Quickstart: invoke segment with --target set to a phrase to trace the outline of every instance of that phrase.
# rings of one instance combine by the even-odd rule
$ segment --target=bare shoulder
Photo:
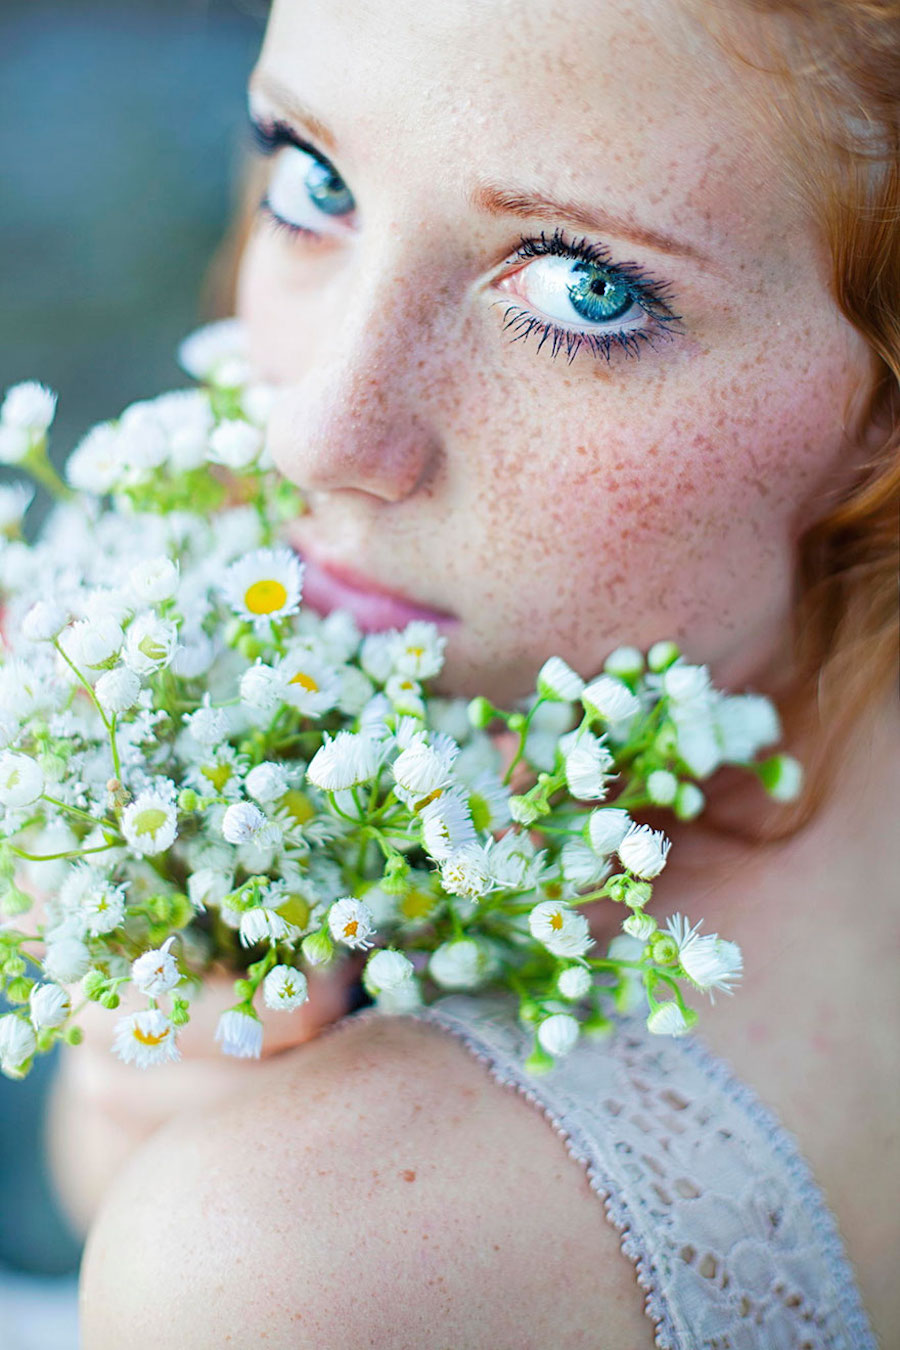
[[[181,1121],[161,1132],[138,1154],[111,1193],[91,1235],[83,1270],[83,1350],[120,1350],[141,1327],[142,1343],[166,1350],[263,1342],[274,1350],[485,1350],[493,1348],[652,1350],[653,1334],[634,1273],[584,1172],[536,1108],[510,1088],[502,1087],[454,1037],[438,1028],[403,1016],[352,1018],[254,1076],[253,1094],[202,1120]]]

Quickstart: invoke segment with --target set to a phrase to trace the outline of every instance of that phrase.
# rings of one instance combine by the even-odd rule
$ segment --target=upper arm
[[[177,1123],[159,1134],[128,1167],[101,1214],[86,1251],[82,1290],[84,1350],[120,1350],[140,1327],[141,1343],[165,1350],[261,1343],[274,1350],[515,1350],[579,1347],[601,1350],[651,1350],[654,1338],[632,1267],[621,1254],[600,1200],[540,1113],[511,1090],[499,1087],[476,1060],[446,1033],[407,1018],[358,1019],[275,1063],[254,1084],[254,1097],[204,1122]]]

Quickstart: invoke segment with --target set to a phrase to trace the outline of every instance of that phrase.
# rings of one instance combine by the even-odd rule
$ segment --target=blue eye
[[[268,126],[253,122],[253,130],[258,147],[265,156],[276,156],[264,204],[266,209],[275,221],[295,233],[321,233],[322,217],[338,218],[349,215],[355,210],[355,202],[351,192],[332,164],[307,143],[303,142],[285,125],[278,123]]]
[[[549,341],[553,358],[564,350],[570,362],[582,345],[608,361],[615,346],[629,356],[639,356],[641,345],[667,335],[681,321],[669,302],[669,285],[655,281],[634,264],[613,264],[605,245],[590,244],[585,240],[569,242],[559,229],[551,237],[523,238],[514,260],[528,263],[503,281],[503,288],[522,298],[528,308],[506,305],[504,328],[515,332],[514,341],[524,340],[533,333],[539,334],[538,351]]]

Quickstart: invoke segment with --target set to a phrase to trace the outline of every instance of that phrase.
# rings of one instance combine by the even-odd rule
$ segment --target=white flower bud
[[[20,1069],[34,1056],[36,1048],[36,1039],[34,1030],[28,1021],[13,1014],[0,1016],[0,1070],[8,1077],[15,1078],[23,1076]]]
[[[765,788],[774,799],[781,802],[789,802],[796,799],[803,787],[803,770],[801,764],[794,758],[785,754],[779,754],[769,759],[761,766],[760,777]]]
[[[133,707],[137,701],[141,690],[141,680],[134,671],[125,666],[119,666],[101,675],[96,684],[95,693],[105,713],[110,714],[119,714]]]
[[[258,460],[263,444],[263,436],[259,429],[242,420],[226,419],[211,434],[209,446],[209,459],[236,472],[248,469]]]
[[[64,937],[57,941],[49,941],[47,947],[43,963],[44,972],[52,980],[65,985],[72,984],[80,980],[86,973],[90,965],[90,954],[85,944],[76,938]]]
[[[137,601],[143,604],[155,604],[173,598],[178,590],[179,576],[178,564],[163,555],[135,564],[130,571],[128,578],[130,588]]]
[[[545,662],[538,674],[537,681],[537,690],[542,697],[556,701],[572,701],[580,697],[585,686],[581,677],[561,658],[554,656]]]
[[[77,621],[62,632],[60,642],[67,656],[80,671],[99,670],[108,665],[119,655],[125,639],[121,626],[112,616],[99,615],[95,618]]]
[[[437,984],[446,989],[474,989],[484,982],[490,965],[486,954],[476,941],[469,939],[459,939],[442,944],[431,954],[428,965],[429,973]]]
[[[221,1043],[223,1053],[240,1058],[260,1058],[263,1036],[262,1024],[257,1017],[236,1009],[231,1009],[220,1015],[214,1039]]]
[[[29,610],[22,622],[21,629],[23,636],[28,640],[34,642],[49,642],[58,636],[69,620],[69,615],[66,609],[52,601],[38,601]]]
[[[677,1002],[673,1000],[660,1004],[649,1015],[646,1022],[648,1031],[654,1034],[678,1036],[685,1035],[691,1028],[691,1024],[685,1018]]]
[[[384,992],[394,990],[403,983],[412,979],[416,970],[411,961],[399,951],[388,949],[373,952],[366,965],[363,975],[363,983],[372,997]]]
[[[283,699],[283,684],[280,676],[273,668],[257,660],[258,662],[246,670],[240,680],[240,698],[248,707],[264,712],[272,712]]]
[[[30,1013],[33,1026],[38,1030],[58,1027],[65,1022],[71,1010],[71,1000],[66,990],[55,984],[46,983],[33,987],[30,996]]]
[[[631,914],[623,923],[623,930],[632,937],[642,942],[646,941],[657,929],[657,921],[651,916],[640,911]]]
[[[564,998],[574,1001],[578,1000],[586,996],[592,987],[593,979],[590,971],[583,966],[571,966],[562,971],[557,980],[557,989]]]
[[[649,650],[647,660],[648,668],[655,673],[661,673],[680,657],[680,650],[673,641],[661,641],[654,644]]]
[[[577,1042],[580,1032],[580,1025],[576,1018],[567,1013],[558,1013],[550,1016],[540,1023],[537,1034],[540,1045],[548,1053],[556,1057],[562,1057],[571,1052]]]
[[[248,802],[237,802],[228,807],[223,818],[221,827],[224,838],[231,844],[241,845],[251,842],[259,831],[267,824],[267,818],[259,808]]]
[[[624,866],[636,876],[646,880],[652,880],[663,870],[671,844],[662,832],[653,830],[647,825],[634,825],[619,845],[617,852]]]
[[[665,806],[673,804],[676,798],[679,785],[678,780],[674,774],[666,770],[657,770],[650,773],[647,780],[647,791],[651,801],[656,805]]]
[[[0,420],[4,425],[30,433],[45,433],[54,420],[57,402],[57,395],[47,387],[37,382],[27,381],[10,388],[0,409]]]
[[[635,678],[643,672],[644,666],[644,659],[642,653],[636,647],[622,646],[613,651],[604,662],[604,672],[620,679]]]
[[[289,785],[288,774],[284,767],[277,763],[266,761],[254,767],[247,775],[245,785],[248,795],[258,802],[265,804],[275,802],[287,792]]]
[[[705,807],[706,800],[702,791],[694,783],[680,783],[675,799],[674,810],[676,815],[680,820],[688,821],[697,817]]]
[[[0,424],[0,464],[13,465],[21,464],[27,458],[31,445],[31,440],[28,432],[16,427]]]
[[[640,711],[640,703],[636,696],[620,681],[608,675],[601,675],[585,688],[581,696],[582,702],[588,712],[608,722],[617,722],[625,720]]]
[[[632,827],[633,823],[627,811],[620,808],[602,808],[591,813],[588,823],[588,831],[591,847],[599,856],[604,857],[616,851],[628,832]]]

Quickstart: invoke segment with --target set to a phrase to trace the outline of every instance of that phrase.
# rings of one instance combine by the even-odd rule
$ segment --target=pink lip
[[[296,549],[305,566],[302,590],[302,602],[323,616],[339,608],[349,611],[364,634],[403,627],[413,621],[427,621],[445,628],[459,622],[454,615],[424,607],[371,581],[341,564],[329,562],[314,562],[307,552]]]

